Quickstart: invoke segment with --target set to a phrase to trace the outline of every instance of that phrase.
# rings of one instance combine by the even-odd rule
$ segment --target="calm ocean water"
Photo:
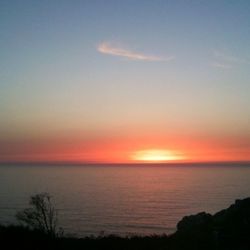
[[[66,233],[82,236],[92,234],[97,235],[101,232],[108,234],[113,233],[122,235],[129,234],[155,234],[170,233],[175,231],[177,222],[184,216],[203,211],[213,213],[230,205],[236,199],[250,196],[250,166],[236,165],[231,166],[215,165],[182,165],[174,166],[152,165],[128,166],[124,165],[96,166],[0,166],[0,223],[15,223],[15,213],[19,210],[27,207],[30,195],[42,192],[48,192],[52,195],[59,212],[59,221]]]

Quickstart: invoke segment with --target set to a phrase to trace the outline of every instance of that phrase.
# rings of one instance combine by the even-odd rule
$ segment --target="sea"
[[[54,165],[50,164],[28,165],[0,165],[0,224],[14,224],[18,223],[15,217],[16,213],[29,206],[29,198],[33,195],[44,192],[49,193],[52,197],[52,201],[58,213],[58,225],[63,228],[66,235],[81,237],[92,235],[96,236],[114,234],[123,236],[132,235],[170,234],[175,232],[177,223],[185,216],[204,211],[212,214],[231,205],[235,200],[250,197],[250,164],[235,163],[231,164],[207,164],[144,164],[130,165],[126,164],[84,165]]]

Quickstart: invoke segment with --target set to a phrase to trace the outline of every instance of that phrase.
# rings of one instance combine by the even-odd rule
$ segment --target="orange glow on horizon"
[[[131,159],[135,161],[152,162],[164,162],[181,160],[185,158],[179,153],[175,151],[168,150],[162,149],[149,149],[147,150],[139,150],[132,154]]]
[[[213,136],[206,136],[190,135],[186,136],[168,135],[161,134],[134,135],[127,134],[123,136],[113,136],[109,135],[105,136],[88,137],[76,135],[70,135],[62,137],[47,137],[31,139],[28,143],[24,140],[14,141],[4,145],[0,143],[1,154],[0,157],[0,162],[9,162],[13,161],[28,162],[66,162],[121,163],[160,163],[185,162],[240,161],[250,161],[250,150],[249,137],[241,137]]]

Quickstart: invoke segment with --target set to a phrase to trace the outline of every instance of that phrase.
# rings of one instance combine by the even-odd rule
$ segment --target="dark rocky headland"
[[[110,250],[115,249],[119,249],[123,250],[128,249],[135,250],[140,249],[165,250],[197,249],[201,250],[206,249],[241,250],[250,249],[250,197],[242,200],[238,200],[228,208],[221,211],[213,215],[203,212],[194,215],[186,216],[177,224],[177,230],[174,234],[170,235],[135,236],[131,237],[107,236],[78,238],[61,236],[53,237],[37,230],[33,230],[20,226],[0,226],[0,233],[1,249],[85,249],[89,250],[100,249]]]

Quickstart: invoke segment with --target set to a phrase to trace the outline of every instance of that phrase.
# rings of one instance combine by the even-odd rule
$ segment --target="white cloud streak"
[[[165,57],[166,58],[163,57],[148,55],[141,53],[136,52],[126,49],[120,47],[114,46],[109,43],[105,42],[102,43],[97,46],[97,50],[101,53],[110,55],[115,56],[122,57],[130,60],[145,61],[153,62],[154,61],[169,61],[174,59],[174,57],[173,56]]]

